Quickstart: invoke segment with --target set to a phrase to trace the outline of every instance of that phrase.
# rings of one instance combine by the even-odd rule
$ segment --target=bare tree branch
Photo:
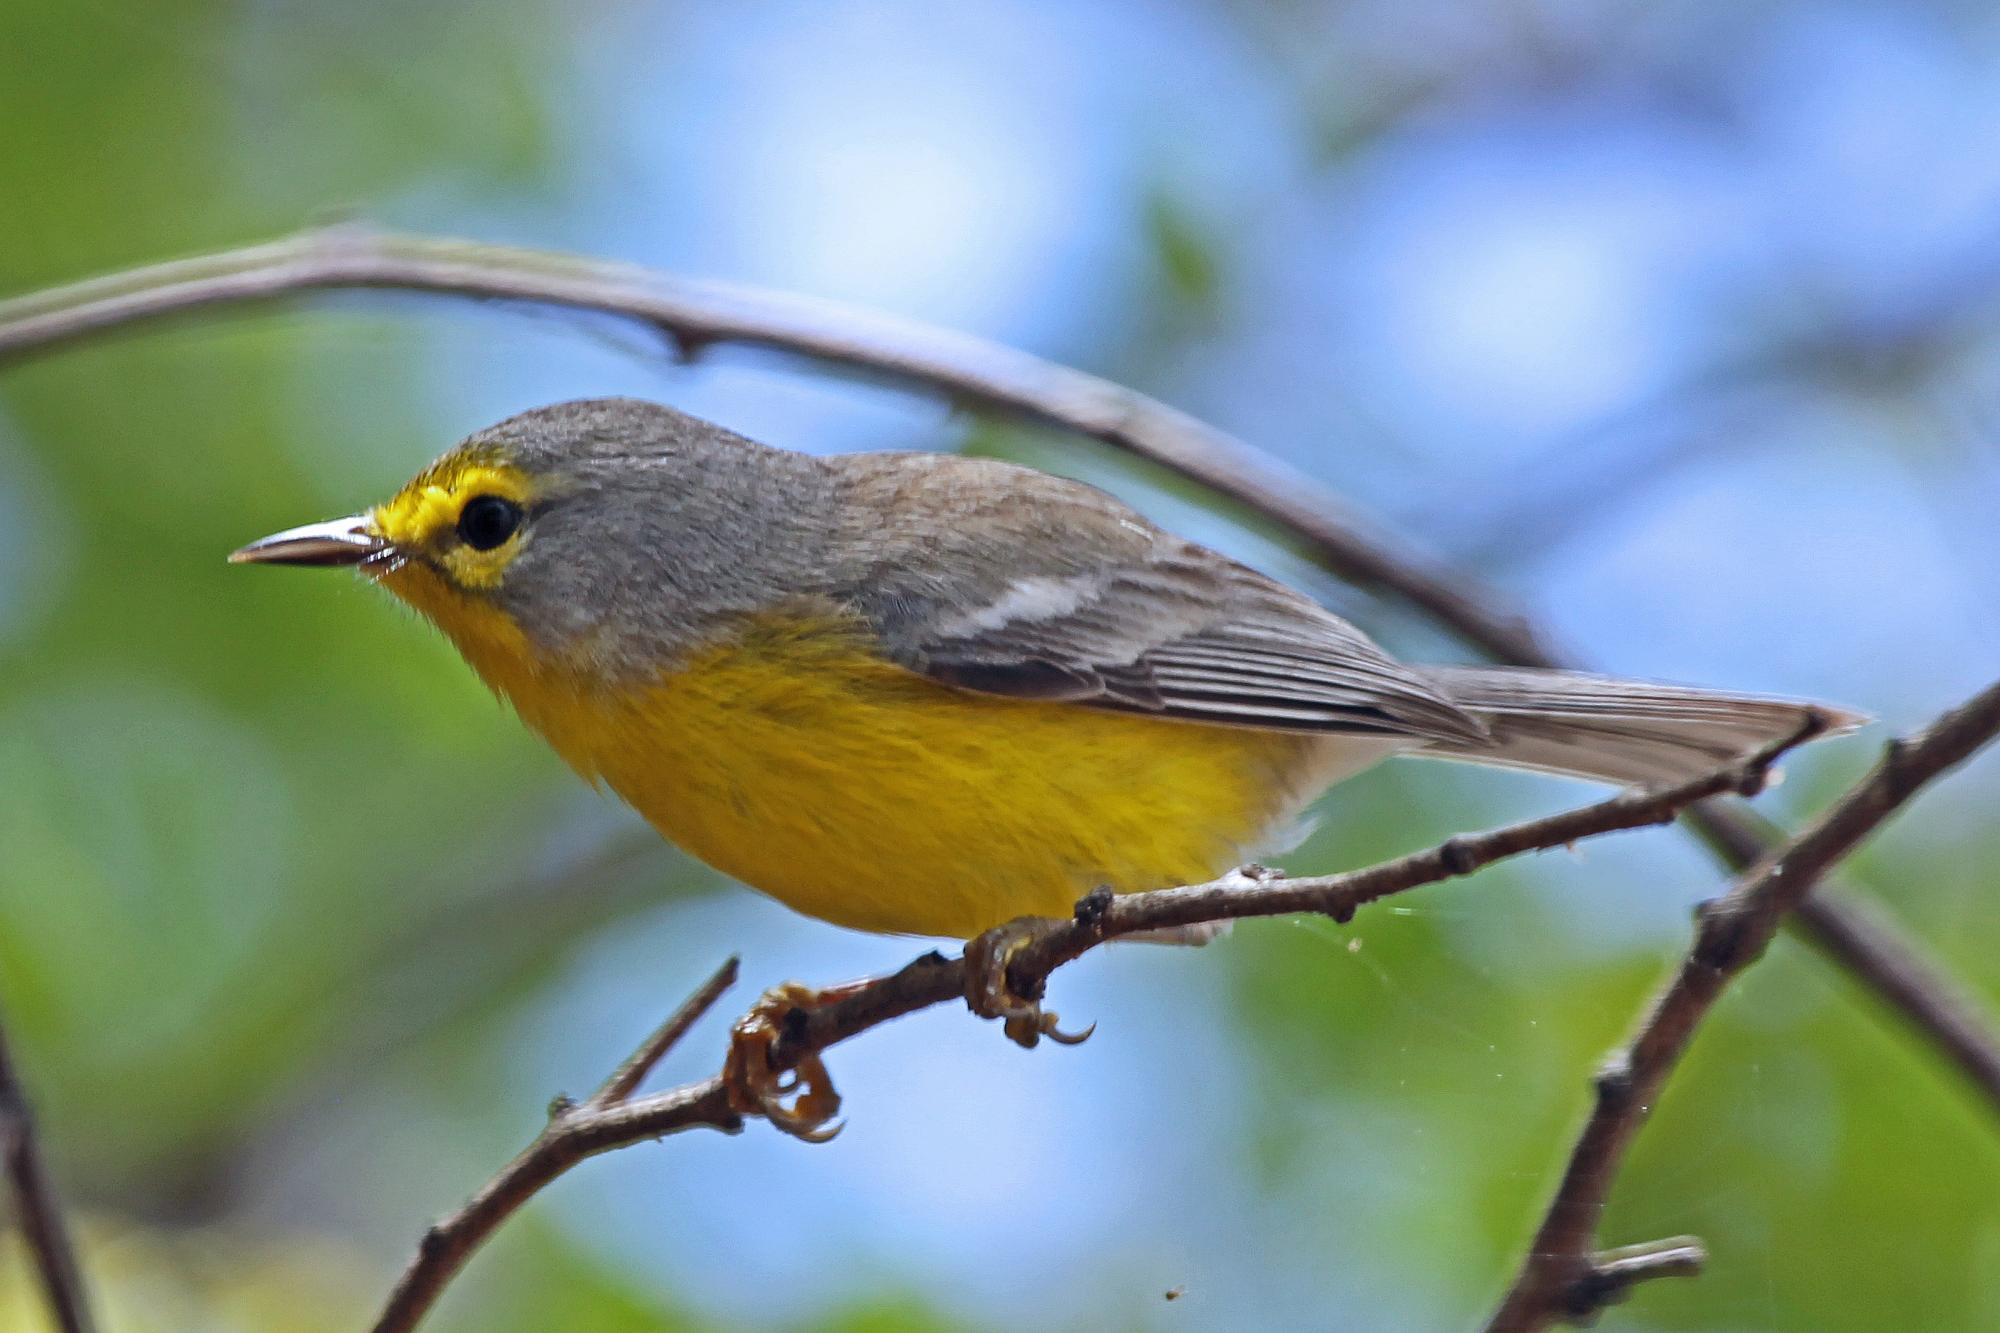
[[[537,1138],[456,1213],[427,1230],[411,1263],[398,1282],[376,1324],[378,1330],[413,1329],[477,1247],[538,1190],[587,1156],[622,1144],[593,1145],[607,1123],[616,1123],[631,1110],[634,1090],[737,979],[739,961],[732,956],[583,1103],[558,1102],[551,1107],[549,1123]],[[644,1099],[661,1123],[648,1138],[703,1124],[735,1133],[742,1124],[725,1106],[719,1116],[690,1108],[681,1118],[662,1113],[668,1107],[682,1109],[680,1092]]]
[[[130,270],[0,302],[0,364],[131,324],[213,307],[271,300],[311,290],[370,287],[547,304],[629,317],[664,331],[683,355],[717,344],[756,346],[860,370],[884,379],[1094,438],[1170,468],[1295,531],[1321,563],[1340,577],[1414,605],[1484,655],[1522,666],[1574,666],[1496,598],[1385,535],[1329,490],[1193,417],[1113,383],[960,333],[817,300],[559,254],[384,232],[348,224],[261,244]],[[1982,1006],[1903,938],[1887,917],[1821,894],[1801,903],[1794,920],[1804,936],[1938,1048],[2000,1114],[2000,1039]],[[1738,870],[1755,860],[1771,839],[1738,811],[1714,806],[1690,820],[1723,860]]]
[[[1627,791],[1588,806],[1482,833],[1457,836],[1436,847],[1353,872],[1291,880],[1270,871],[1239,873],[1208,884],[1118,896],[1085,897],[1072,919],[1027,918],[1003,928],[1019,946],[1004,953],[1007,984],[1020,995],[1039,996],[1049,973],[1109,940],[1146,931],[1244,918],[1313,913],[1347,921],[1359,906],[1389,895],[1467,874],[1505,858],[1564,846],[1607,833],[1668,822],[1693,802],[1726,793],[1755,794],[1779,755],[1824,730],[1824,720],[1813,716],[1798,732],[1724,768],[1669,788]],[[743,1126],[724,1073],[648,1097],[631,1093],[737,976],[733,958],[584,1103],[558,1103],[536,1140],[450,1217],[429,1228],[376,1323],[374,1333],[404,1333],[416,1327],[472,1253],[536,1192],[590,1156],[700,1126],[735,1133]],[[929,953],[887,977],[843,989],[838,1000],[790,1010],[765,1055],[773,1074],[784,1074],[833,1046],[907,1013],[965,998],[970,980],[967,961]],[[1625,1283],[1652,1273],[1635,1259]],[[1685,1256],[1670,1265],[1655,1261],[1651,1268],[1685,1267]]]
[[[51,1181],[40,1156],[32,1110],[12,1062],[3,1025],[0,1025],[0,1163],[32,1268],[39,1278],[55,1327],[62,1333],[91,1333],[95,1327],[68,1231]]]
[[[1796,909],[1817,882],[1934,779],[1961,763],[2000,733],[2000,683],[1996,683],[1910,741],[1891,742],[1877,766],[1812,824],[1759,862],[1723,897],[1703,905],[1692,947],[1671,981],[1653,1003],[1638,1032],[1595,1078],[1595,1103],[1518,1278],[1488,1326],[1488,1333],[1533,1333],[1558,1321],[1586,1318],[1622,1288],[1614,1281],[1618,1256],[1592,1256],[1598,1220],[1629,1143],[1650,1114],[1662,1089],[1700,1024],[1733,978],[1763,954],[1787,913]]]
[[[650,1073],[678,1044],[694,1024],[738,980],[739,958],[732,957],[632,1054],[580,1108],[586,1111],[604,1110],[626,1102]]]

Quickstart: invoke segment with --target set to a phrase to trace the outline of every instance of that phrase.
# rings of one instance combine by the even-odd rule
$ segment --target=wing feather
[[[1391,659],[1358,630],[1302,595],[1215,552],[1164,533],[1096,489],[992,461],[919,455],[859,455],[840,459],[870,527],[849,534],[850,547],[865,553],[837,595],[867,618],[895,660],[948,684],[981,692],[1146,713],[1200,722],[1291,731],[1365,733],[1474,747],[1486,738],[1486,729],[1427,677]]]

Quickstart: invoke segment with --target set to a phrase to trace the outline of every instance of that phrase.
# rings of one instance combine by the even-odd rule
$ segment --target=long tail
[[[1850,711],[1796,701],[1563,672],[1519,668],[1425,667],[1421,672],[1446,696],[1486,725],[1492,734],[1486,743],[1438,744],[1425,751],[1440,757],[1561,774],[1622,785],[1680,781],[1704,773],[1797,730],[1815,708],[1828,721],[1828,735],[1851,731],[1869,719]]]

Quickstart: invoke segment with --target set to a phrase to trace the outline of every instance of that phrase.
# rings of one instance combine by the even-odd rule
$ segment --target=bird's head
[[[355,568],[436,623],[489,680],[527,668],[651,678],[728,616],[759,613],[785,597],[806,594],[833,498],[822,464],[807,456],[770,448],[660,405],[629,399],[595,399],[527,411],[473,435],[422,470],[387,501],[349,517],[283,530],[232,552],[231,562]]]

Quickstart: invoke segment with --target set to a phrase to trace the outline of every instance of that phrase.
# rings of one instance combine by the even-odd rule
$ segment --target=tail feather
[[[1516,767],[1618,784],[1644,784],[1681,781],[1713,769],[1797,730],[1814,711],[1827,722],[1827,735],[1850,731],[1869,720],[1862,714],[1798,701],[1546,670],[1485,667],[1425,667],[1421,672],[1438,690],[1485,725],[1490,734],[1486,742],[1436,743],[1426,753],[1484,764]]]

